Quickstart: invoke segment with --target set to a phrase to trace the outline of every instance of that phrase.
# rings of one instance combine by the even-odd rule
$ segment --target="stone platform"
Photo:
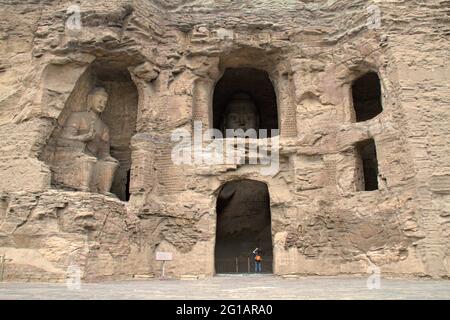
[[[241,300],[274,299],[300,300],[307,299],[446,299],[450,299],[450,281],[445,280],[413,279],[385,279],[381,278],[380,289],[368,289],[366,284],[367,278],[361,277],[309,277],[285,279],[271,275],[220,275],[215,277],[192,281],[180,280],[161,280],[155,279],[145,281],[141,280],[131,281],[107,282],[95,284],[82,284],[80,290],[68,290],[65,284],[43,283],[0,283],[0,299],[4,300],[29,299],[146,299],[150,300],[157,299],[165,300],[182,299],[236,299]]]

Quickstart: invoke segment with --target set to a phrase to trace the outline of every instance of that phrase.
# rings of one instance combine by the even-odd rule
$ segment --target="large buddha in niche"
[[[108,98],[107,92],[102,88],[95,88],[89,94],[87,98],[88,111],[72,113],[66,121],[61,135],[57,143],[57,147],[54,162],[54,179],[57,184],[83,191],[92,192],[96,192],[110,195],[109,191],[111,187],[115,172],[119,165],[117,160],[110,156],[110,137],[109,130],[107,126],[100,117],[106,106]]]
[[[233,95],[226,107],[222,121],[222,132],[229,137],[231,136],[225,130],[229,129],[236,130],[241,129],[245,132],[249,129],[259,130],[259,115],[258,110],[256,105],[248,94],[244,93],[239,93]],[[234,133],[232,136],[240,136],[240,133]]]

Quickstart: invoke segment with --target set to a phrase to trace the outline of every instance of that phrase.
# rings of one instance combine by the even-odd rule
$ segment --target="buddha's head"
[[[248,94],[244,93],[237,93],[239,94],[234,94],[228,104],[227,104],[222,122],[222,127],[225,134],[225,129],[232,129],[234,130],[241,129],[245,131],[249,129],[255,129],[257,132],[259,128],[259,115],[258,110],[256,105]]]
[[[102,113],[104,110],[107,104],[108,99],[108,95],[105,89],[101,87],[96,87],[98,88],[95,88],[88,94],[87,101],[88,110],[91,110],[97,113]]]

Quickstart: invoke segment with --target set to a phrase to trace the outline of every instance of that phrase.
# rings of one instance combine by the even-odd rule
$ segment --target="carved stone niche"
[[[130,140],[136,131],[136,122],[138,98],[137,90],[126,68],[115,67],[108,67],[107,63],[95,62],[80,78],[76,87],[69,98],[63,111],[58,119],[58,123],[42,155],[43,160],[50,165],[52,173],[52,186],[57,188],[98,193],[109,195],[113,194],[123,201],[128,201],[130,196],[129,189],[130,182],[131,156]]]
[[[261,128],[267,130],[267,136],[271,137],[271,129],[278,129],[278,115],[277,100],[274,88],[267,72],[258,69],[250,68],[227,68],[222,77],[218,82],[214,89],[213,102],[213,127],[221,131],[224,136],[226,136],[226,129],[236,130],[241,128],[244,132],[249,129],[253,129],[257,131]]]

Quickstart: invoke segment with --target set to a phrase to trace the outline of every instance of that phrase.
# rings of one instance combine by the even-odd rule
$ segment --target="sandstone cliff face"
[[[71,1],[18,1],[0,0],[0,203],[0,253],[11,259],[4,272],[7,280],[64,280],[68,266],[78,265],[86,281],[126,278],[141,274],[160,274],[160,263],[154,260],[155,251],[172,251],[175,259],[167,264],[167,273],[177,276],[184,274],[214,275],[217,189],[230,180],[251,179],[266,183],[270,194],[274,272],[324,275],[365,273],[370,263],[378,266],[384,274],[446,277],[450,276],[449,243],[450,190],[449,89],[449,1],[346,1],[336,0],[320,1],[142,0],[84,1],[70,11]],[[280,134],[280,171],[273,175],[262,175],[257,165],[175,165],[171,159],[173,130],[182,128],[192,133],[194,121],[201,121],[204,128],[213,127],[213,96],[215,85],[229,68],[254,68],[266,72],[275,90]],[[116,94],[105,120],[114,132],[112,148],[123,169],[114,182],[120,199],[126,192],[123,184],[130,169],[129,202],[97,194],[59,189],[53,184],[50,161],[55,139],[70,112],[85,110],[85,97],[90,87],[100,84]],[[351,89],[353,81],[370,71],[377,73],[381,86],[382,113],[362,123],[355,120]],[[378,164],[378,191],[359,191],[356,144],[369,139],[375,141]],[[81,28],[68,25],[80,8]]]

